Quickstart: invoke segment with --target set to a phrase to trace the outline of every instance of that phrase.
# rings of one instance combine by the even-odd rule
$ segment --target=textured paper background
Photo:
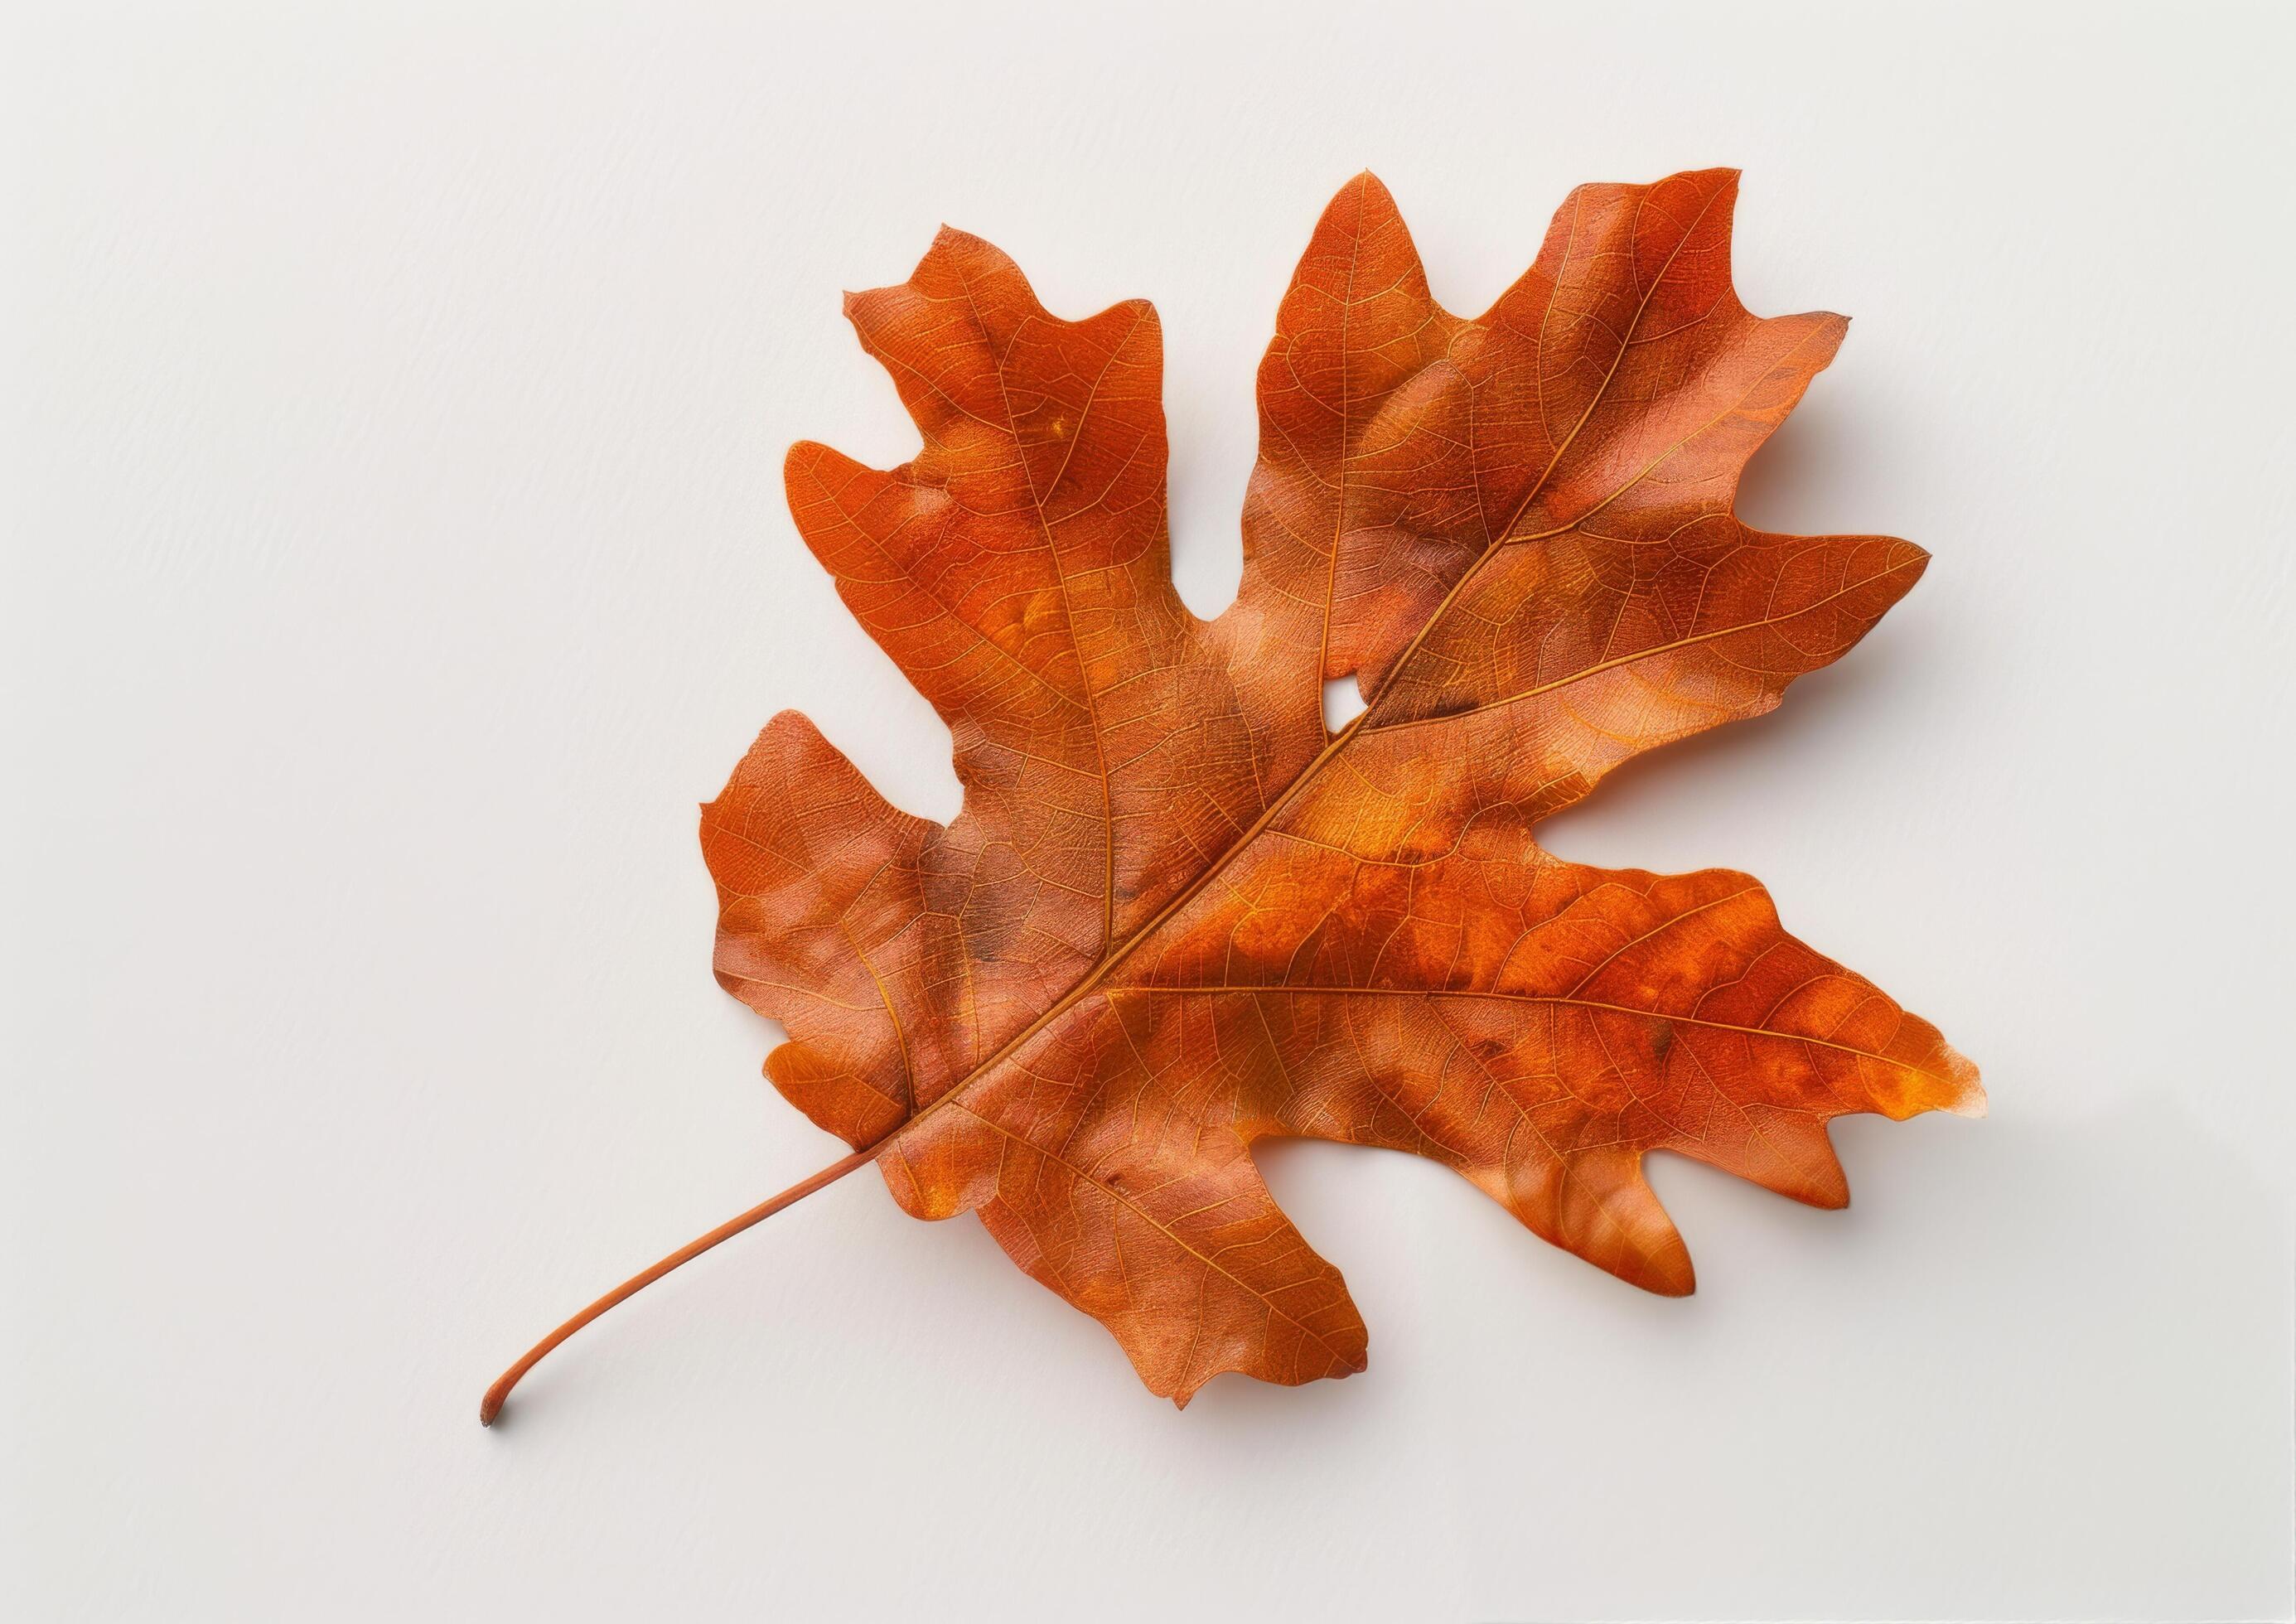
[[[6,27],[6,581],[5,1532],[0,1611],[32,1619],[2259,1617],[2292,1607],[2292,1065],[2289,1055],[2291,208],[2284,12],[1454,7],[854,7],[23,8]],[[1063,314],[1146,294],[1164,317],[1177,570],[1202,611],[1233,589],[1257,356],[1321,203],[1365,164],[1396,191],[1448,303],[1477,309],[1526,263],[1572,183],[1743,165],[1737,276],[1754,308],[1853,314],[1843,356],[1751,473],[1743,508],[1757,523],[1898,532],[1937,554],[1927,580],[1845,664],[1799,685],[1780,714],[1635,767],[1551,832],[1574,857],[1758,873],[1796,931],[1935,1020],[1987,1069],[1994,1117],[1840,1128],[1856,1204],[1816,1213],[1677,1161],[1655,1171],[1700,1267],[1695,1299],[1646,1298],[1538,1242],[1447,1173],[1402,1157],[1286,1146],[1268,1177],[1366,1312],[1372,1372],[1300,1392],[1221,1379],[1184,1415],[1144,1395],[1105,1333],[1013,1269],[972,1221],[922,1226],[856,1177],[660,1287],[546,1364],[494,1435],[474,1425],[479,1390],[533,1335],[626,1272],[838,1153],[758,1078],[767,1033],[713,985],[694,813],[773,709],[804,707],[904,806],[953,811],[946,732],[845,616],[783,512],[779,456],[800,435],[890,464],[915,443],[890,388],[839,320],[838,290],[900,279],[943,217],[1006,247]]]

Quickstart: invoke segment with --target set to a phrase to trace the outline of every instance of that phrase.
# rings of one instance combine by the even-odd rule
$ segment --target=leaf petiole
[[[650,1284],[714,1247],[834,1182],[874,1159],[882,1145],[871,1145],[856,1152],[700,1236],[596,1300],[547,1334],[495,1382],[481,1399],[480,1424],[491,1427],[512,1389],[537,1363],[580,1329]]]

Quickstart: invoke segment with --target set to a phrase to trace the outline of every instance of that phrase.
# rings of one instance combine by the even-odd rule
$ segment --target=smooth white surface
[[[114,12],[60,5],[9,25],[6,400],[5,1535],[0,1613],[46,1619],[1521,1619],[1661,1616],[2286,1617],[2292,1604],[2291,522],[2292,232],[2287,13],[1730,7],[1462,12],[1417,0],[1388,7],[696,10],[481,7]],[[839,1153],[760,1081],[764,1028],[715,988],[693,813],[775,709],[802,706],[905,806],[954,810],[946,733],[843,612],[784,514],[779,455],[806,435],[889,464],[915,444],[890,387],[840,321],[838,290],[901,279],[944,217],[1012,250],[1064,315],[1144,293],[1164,317],[1177,570],[1200,611],[1233,589],[1255,365],[1291,266],[1329,193],[1367,164],[1398,193],[1448,303],[1477,309],[1526,263],[1569,186],[1725,161],[1745,168],[1736,267],[1755,309],[1853,312],[1844,353],[1751,475],[1744,511],[1771,527],[1890,530],[1935,552],[1929,578],[1847,662],[1798,686],[1781,714],[1636,766],[1551,833],[1573,857],[1759,874],[1795,930],[1932,1017],[1987,1070],[1992,1119],[1841,1127],[1856,1205],[1813,1212],[1678,1161],[1654,1175],[1700,1265],[1695,1299],[1647,1298],[1535,1240],[1459,1180],[1406,1157],[1284,1146],[1267,1175],[1372,1325],[1369,1375],[1290,1391],[1223,1377],[1184,1415],[1145,1395],[1108,1336],[1013,1268],[972,1221],[920,1226],[857,1177],[708,1259],[561,1351],[482,1433],[479,1390],[535,1334],[624,1273]]]

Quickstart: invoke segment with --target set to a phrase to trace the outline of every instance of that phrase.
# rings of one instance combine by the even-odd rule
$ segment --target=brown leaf
[[[1545,1237],[1652,1292],[1691,1291],[1689,1255],[1640,1171],[1647,1151],[1677,1150],[1816,1206],[1848,1200],[1824,1124],[1838,1113],[1982,1110],[1975,1070],[1924,1021],[1785,932],[1762,888],[1743,874],[1602,871],[1544,853],[1534,827],[1636,752],[1776,704],[1788,681],[1842,654],[1919,578],[1927,555],[1902,540],[1761,534],[1731,512],[1741,469],[1839,347],[1841,316],[1753,317],[1729,282],[1732,172],[1574,192],[1530,270],[1475,320],[1440,308],[1388,193],[1365,174],[1332,201],[1300,261],[1259,375],[1261,448],[1246,501],[1241,594],[1210,623],[1184,608],[1168,573],[1158,322],[1140,301],[1072,324],[1046,313],[1011,260],[979,239],[944,230],[908,283],[848,301],[864,345],[889,369],[924,439],[915,461],[883,474],[809,444],[789,455],[791,511],[849,607],[952,727],[964,809],[945,827],[894,810],[800,715],[776,717],[703,817],[702,841],[722,898],[718,978],[792,1035],[767,1062],[775,1083],[819,1125],[872,1152],[897,1201],[919,1218],[976,1211],[1016,1263],[1111,1329],[1151,1389],[1182,1402],[1221,1370],[1289,1383],[1363,1369],[1366,1333],[1341,1280],[1276,1209],[1249,1154],[1260,1137],[1302,1135],[1414,1152],[1451,1166]],[[1322,682],[1354,674],[1368,708],[1337,734],[1323,722]]]

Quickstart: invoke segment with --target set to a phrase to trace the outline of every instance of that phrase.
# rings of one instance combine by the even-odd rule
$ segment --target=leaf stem
[[[874,1159],[883,1147],[881,1143],[860,1149],[701,1235],[606,1293],[551,1332],[500,1376],[483,1396],[480,1415],[481,1425],[491,1426],[512,1389],[537,1363],[580,1329],[648,1285],[728,1239],[836,1181]]]

